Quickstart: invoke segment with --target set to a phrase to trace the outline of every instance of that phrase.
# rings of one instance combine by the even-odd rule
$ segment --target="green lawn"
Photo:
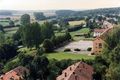
[[[5,36],[11,36],[20,28],[18,27],[14,27],[10,28],[6,28],[4,29],[5,31]]]
[[[55,32],[55,36],[60,36],[65,34],[65,32]]]
[[[69,21],[69,25],[73,27],[74,26],[84,24],[86,23],[85,20],[82,20],[78,21]]]
[[[69,53],[60,52],[56,53],[51,53],[47,55],[47,58],[50,59],[55,59],[59,60],[68,59],[76,60],[85,59],[94,59],[95,56],[90,56],[86,54],[77,54]]]
[[[0,21],[0,24],[3,26],[8,26],[9,25],[9,21]]]
[[[88,39],[83,36],[74,36],[77,35],[82,35],[87,34],[91,31],[90,30],[89,28],[83,28],[81,29],[76,31],[70,32],[71,35],[74,40],[77,41],[86,39]]]
[[[82,29],[75,31],[71,32],[72,35],[81,34],[86,34],[90,32],[90,29],[88,28],[82,28]]]

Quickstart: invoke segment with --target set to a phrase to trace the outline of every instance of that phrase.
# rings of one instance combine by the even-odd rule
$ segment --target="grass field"
[[[11,28],[7,28],[3,29],[5,30],[5,35],[7,36],[11,36],[17,31],[19,27],[13,27]]]
[[[80,34],[86,34],[90,32],[90,29],[88,28],[83,28],[81,29],[70,33],[73,35]]]
[[[55,36],[60,36],[65,34],[65,32],[55,32]]]
[[[69,25],[72,26],[83,24],[87,23],[83,20],[79,20],[81,21],[69,21]]]
[[[0,21],[0,24],[3,26],[8,26],[9,25],[9,21]]]
[[[50,59],[55,59],[59,60],[68,59],[76,60],[85,59],[94,59],[95,56],[90,56],[86,54],[77,54],[69,53],[60,52],[56,53],[51,53],[47,55],[47,58]]]
[[[91,31],[90,30],[89,28],[82,28],[82,29],[72,32],[70,32],[71,35],[74,40],[77,41],[87,39],[83,36],[74,36],[76,35],[80,35],[87,34]]]

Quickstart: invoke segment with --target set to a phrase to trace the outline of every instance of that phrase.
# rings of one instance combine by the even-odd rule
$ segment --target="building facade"
[[[104,42],[100,37],[96,37],[93,42],[93,50],[92,54],[98,55],[98,54],[102,52],[104,46]]]

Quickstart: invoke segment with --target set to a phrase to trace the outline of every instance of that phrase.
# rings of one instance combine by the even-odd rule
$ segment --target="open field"
[[[80,53],[84,51],[85,52],[86,52],[88,48],[93,48],[93,41],[85,41],[81,40],[79,41],[75,41],[71,42],[63,47],[57,49],[56,51],[64,51],[66,49],[70,49],[72,51],[70,52]],[[82,51],[77,51],[79,52],[74,51],[74,49],[80,49]],[[91,53],[92,52],[87,52],[87,54]]]
[[[0,19],[0,25],[5,26],[9,26],[9,21],[7,20],[1,21]]]
[[[55,36],[60,36],[65,34],[65,32],[55,32]]]
[[[79,20],[81,21],[69,21],[69,25],[72,26],[74,26],[83,24],[87,23],[83,20]]]
[[[92,40],[92,38],[85,38],[83,35],[86,34],[87,34],[91,31],[90,30],[89,28],[83,28],[81,29],[76,31],[70,32],[70,33],[72,37],[75,41],[84,40]],[[77,35],[82,35],[82,36],[75,36]]]
[[[82,29],[75,31],[71,32],[71,35],[75,36],[74,35],[84,34],[88,34],[90,31],[90,29],[89,28],[82,28]]]
[[[7,36],[11,36],[17,31],[19,27],[10,27],[12,28],[7,28],[3,29],[5,30],[5,35]]]
[[[76,60],[85,59],[94,59],[95,56],[90,56],[86,54],[77,54],[69,53],[60,52],[56,53],[51,53],[47,55],[47,58],[50,59],[55,59],[59,60],[68,59]]]

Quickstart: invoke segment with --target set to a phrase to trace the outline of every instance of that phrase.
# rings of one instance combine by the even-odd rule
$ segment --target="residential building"
[[[94,29],[94,32],[93,37],[99,37],[103,34],[102,33],[106,31],[106,29]]]
[[[27,74],[29,71],[27,68],[20,66],[16,68],[0,76],[0,80],[23,80],[23,75]]]
[[[113,28],[113,24],[107,21],[104,21],[103,24],[102,28],[104,29]]]
[[[93,54],[97,55],[102,52],[105,42],[105,40],[104,40],[106,36],[107,36],[110,31],[112,31],[113,27],[113,25],[107,22],[105,22],[109,24],[104,24],[104,25],[108,26],[103,28],[105,29],[101,30],[102,29],[98,30],[99,34],[97,34],[95,39],[93,41],[93,50],[91,54]],[[97,33],[97,30],[96,31]]]
[[[78,62],[68,67],[67,69],[63,70],[61,75],[56,78],[56,80],[91,80],[94,78],[92,76],[94,72],[93,69],[93,67],[83,62]]]
[[[109,31],[107,30],[113,28],[113,24],[109,23],[108,21],[104,21],[102,26],[101,29],[94,29],[94,32],[93,37],[100,37],[100,36],[104,34],[102,33],[106,33],[104,32]]]
[[[104,43],[104,39],[103,41],[100,37],[96,37],[93,42],[93,52],[91,52],[95,55],[97,55],[102,52],[103,47]]]

